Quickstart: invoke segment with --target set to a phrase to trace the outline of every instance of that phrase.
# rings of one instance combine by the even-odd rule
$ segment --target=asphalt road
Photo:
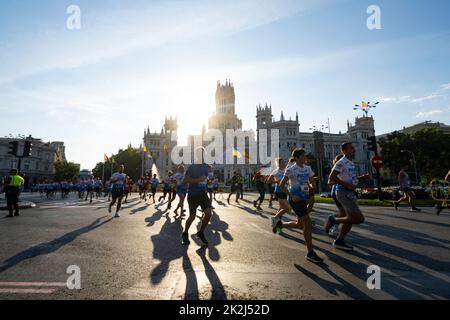
[[[183,222],[164,210],[166,206],[145,204],[134,196],[124,208],[121,218],[115,219],[108,215],[105,200],[95,200],[92,205],[75,199],[46,201],[35,195],[25,197],[39,203],[36,208],[22,211],[21,217],[10,219],[0,217],[0,299],[450,299],[450,211],[446,210],[439,216],[434,215],[432,208],[426,208],[420,213],[411,213],[404,207],[397,212],[390,208],[362,207],[367,220],[363,225],[354,227],[347,241],[355,246],[355,253],[342,252],[331,247],[332,239],[325,235],[321,227],[326,216],[335,209],[332,205],[318,204],[313,217],[317,224],[313,235],[318,254],[326,260],[322,266],[313,264],[305,260],[305,248],[301,231],[284,231],[282,235],[274,235],[270,229],[270,217],[275,211],[265,207],[265,212],[261,214],[253,210],[250,202],[255,196],[246,194],[247,201],[239,205],[218,203],[211,224],[205,233],[210,242],[208,248],[201,248],[194,240],[189,247],[182,246],[180,240]],[[366,283],[368,276],[367,267],[374,264],[381,268],[381,290],[368,290]],[[66,272],[70,265],[79,266],[81,273],[81,290],[69,290],[65,284],[69,276]],[[195,222],[190,234],[197,232]],[[287,215],[285,220],[293,220],[293,216]]]

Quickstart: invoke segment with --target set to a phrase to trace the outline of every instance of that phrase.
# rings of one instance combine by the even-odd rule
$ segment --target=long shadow
[[[151,227],[152,226],[158,221],[162,218],[164,212],[160,210],[158,210],[150,217],[145,218],[145,222],[147,222],[147,227]]]
[[[255,215],[265,219],[268,219],[268,217],[264,215],[265,214],[261,211],[254,210],[244,206],[240,205],[232,205],[247,212],[253,215]]]
[[[151,240],[153,243],[153,258],[158,260],[161,262],[151,271],[150,278],[151,281],[154,285],[160,283],[167,273],[170,263],[174,260],[181,258],[186,255],[186,247],[181,245],[182,225],[180,220],[171,221],[171,217],[166,217],[166,219],[159,233],[159,234],[151,236]],[[161,211],[156,212],[160,214],[163,215]]]
[[[369,230],[370,229],[371,231],[376,230],[377,233],[382,235],[388,238],[396,239],[420,245],[425,245],[429,246],[442,248],[450,251],[450,248],[442,245],[439,242],[450,244],[450,240],[440,239],[427,234],[408,229],[401,228],[390,225],[375,224],[367,221],[363,224],[358,226],[358,228]]]
[[[100,223],[103,218],[97,218],[94,222],[87,226],[77,229],[66,234],[49,242],[42,243],[25,250],[12,257],[5,261],[0,267],[0,273],[9,269],[13,267],[23,261],[34,258],[41,255],[47,255],[58,250],[62,247],[75,240],[79,236],[86,233],[90,232],[100,227],[113,219],[112,217]]]
[[[211,285],[212,289],[211,296],[211,300],[227,300],[227,297],[225,289],[219,277],[210,263],[206,257],[206,247],[200,247],[196,252],[200,257],[204,266],[205,273]]]
[[[450,224],[442,223],[438,222],[426,221],[410,218],[399,216],[388,216],[390,217],[394,217],[394,218],[403,220],[415,222],[427,224],[436,226],[440,227],[449,228],[450,226]]]
[[[144,211],[151,205],[149,204],[145,204],[144,206],[137,208],[133,209],[130,211],[130,215],[133,215],[139,212]]]
[[[184,300],[199,300],[199,292],[197,279],[195,271],[192,265],[192,263],[188,254],[188,248],[186,245],[184,248],[183,255],[182,266],[186,276],[186,286],[184,296]]]
[[[327,265],[317,265],[321,268],[328,273],[328,274],[339,282],[339,284],[337,284],[322,278],[318,275],[304,268],[297,264],[293,265],[301,272],[317,283],[321,287],[331,294],[337,296],[339,291],[345,294],[354,299],[363,300],[372,300],[372,298],[362,291],[335,273],[331,271]]]
[[[232,235],[227,231],[229,225],[225,222],[220,219],[219,215],[214,213],[211,218],[210,224],[209,224],[204,233],[208,241],[208,253],[211,260],[216,261],[220,260],[220,254],[217,248],[222,242],[222,238],[228,241],[233,241]],[[201,222],[197,225],[200,226]]]
[[[450,298],[450,283],[433,275],[425,270],[420,270],[412,266],[409,261],[433,270],[440,272],[447,272],[450,267],[450,263],[434,259],[400,247],[371,238],[367,238],[357,234],[352,234],[351,238],[371,257],[371,262],[397,275],[383,278],[383,290],[393,296],[401,299],[405,298],[424,299],[418,292],[433,299],[433,295],[444,295]],[[371,248],[376,248],[399,258],[399,259],[392,259],[376,252]],[[406,280],[400,278],[399,272],[407,272],[413,274]],[[433,283],[443,284],[447,291],[443,292],[439,288],[429,285]],[[353,254],[363,259],[367,259],[367,256],[361,256],[356,250]],[[347,263],[340,263],[341,268],[348,269]],[[403,262],[399,260],[407,258],[408,262]],[[407,295],[404,290],[408,291]]]

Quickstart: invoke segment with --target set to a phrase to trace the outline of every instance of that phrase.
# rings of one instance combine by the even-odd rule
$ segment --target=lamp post
[[[415,175],[415,179],[417,183],[419,183],[418,178],[418,173],[417,168],[415,155],[412,151],[406,150],[401,150],[401,153],[410,153],[412,156],[414,165]]]

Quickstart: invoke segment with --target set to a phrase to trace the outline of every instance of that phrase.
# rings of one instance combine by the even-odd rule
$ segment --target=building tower
[[[208,129],[218,129],[224,131],[227,129],[231,129],[238,130],[242,129],[242,122],[237,116],[235,112],[235,94],[234,87],[230,80],[226,80],[225,85],[222,85],[218,80],[215,97],[216,101],[216,109],[214,114],[210,118],[208,124]]]

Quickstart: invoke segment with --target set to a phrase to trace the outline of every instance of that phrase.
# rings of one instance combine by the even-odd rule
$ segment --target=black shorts
[[[307,200],[302,200],[295,202],[292,200],[289,201],[291,207],[299,218],[301,218],[307,215],[308,215],[307,202]]]
[[[274,194],[275,192],[275,187],[272,185],[267,185],[267,189],[270,194]]]
[[[151,188],[151,193],[153,193],[153,194],[157,192],[157,188]]]
[[[113,189],[111,193],[113,199],[122,198],[124,195],[124,190],[120,189]]]
[[[207,194],[208,193],[203,193],[199,194],[193,195],[188,195],[187,199],[189,207],[189,211],[191,215],[196,214],[197,208],[200,206],[203,211],[207,209],[211,209],[212,208],[210,199],[209,198]]]
[[[283,192],[276,192],[275,194],[277,199],[280,200],[287,200],[287,194]]]
[[[338,200],[335,193],[333,193],[332,197],[338,209],[342,209],[343,207],[342,205]]]

